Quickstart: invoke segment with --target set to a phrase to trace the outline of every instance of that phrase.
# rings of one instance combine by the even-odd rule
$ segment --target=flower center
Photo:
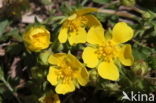
[[[62,74],[64,77],[68,77],[72,75],[72,71],[70,66],[69,66],[62,68],[61,72],[62,70]]]
[[[58,79],[60,79],[64,82],[62,83],[67,83],[73,79],[73,76],[74,72],[71,67],[63,63],[64,64],[61,64],[60,70],[59,74]]]
[[[69,32],[75,31],[79,31],[77,30],[81,27],[85,27],[88,22],[87,18],[84,16],[78,16],[75,14],[73,14],[73,15],[69,17],[66,25],[68,26],[69,30]]]
[[[118,50],[117,52],[117,47],[115,46],[113,42],[109,41],[108,42],[103,44],[104,45],[99,45],[98,48],[95,53],[98,55],[99,59],[101,59],[108,62],[112,61],[115,57],[116,59],[117,54]]]

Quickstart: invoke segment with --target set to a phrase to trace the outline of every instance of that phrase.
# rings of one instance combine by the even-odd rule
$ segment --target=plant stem
[[[133,42],[140,46],[148,49],[152,52],[153,52],[153,49],[141,43],[134,39],[132,39]]]
[[[119,8],[126,10],[132,10],[136,12],[142,14],[146,12],[136,7],[132,7],[122,6]]]
[[[13,93],[15,91],[13,89],[10,85],[4,78],[3,76],[1,79],[7,88]]]
[[[83,7],[87,2],[88,0],[83,0],[81,4]]]
[[[6,81],[4,77],[1,77],[1,79],[5,85],[11,92],[16,99],[17,99],[18,103],[22,103],[18,97],[16,95],[13,89],[10,84]]]
[[[136,20],[139,20],[140,18],[130,13],[123,11],[118,11],[106,9],[98,9],[98,12],[110,14],[116,15],[120,16],[125,17]]]

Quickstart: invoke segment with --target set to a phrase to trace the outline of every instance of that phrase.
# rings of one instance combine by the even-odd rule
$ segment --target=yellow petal
[[[48,34],[50,34],[50,33],[44,26],[41,26],[37,27],[33,27],[29,29],[31,30],[27,30],[29,31],[25,33],[27,34],[28,33],[30,38],[33,39],[33,35],[35,35],[39,33]],[[50,36],[51,35],[49,35],[49,36]]]
[[[65,43],[67,40],[68,33],[68,29],[66,27],[62,27],[58,36],[58,38],[60,42],[61,43]]]
[[[80,85],[84,86],[88,83],[89,79],[89,75],[88,72],[85,67],[81,69],[80,73],[77,78],[77,79],[80,84]]]
[[[117,43],[123,43],[128,41],[128,40],[132,39],[134,32],[132,28],[125,23],[124,22],[120,22],[116,24],[113,29],[112,34],[112,40],[116,42]]]
[[[87,14],[92,12],[96,12],[98,10],[95,8],[82,8],[84,9],[80,9],[76,11],[76,14],[81,15]]]
[[[77,32],[76,30],[72,32],[70,32],[70,34],[68,38],[70,44],[72,45],[80,43],[85,43],[86,41],[87,34],[85,30],[85,28],[78,28]]]
[[[121,48],[121,52],[119,53],[119,57],[118,57],[122,64],[127,66],[131,66],[133,63],[134,59],[132,55],[131,45],[127,44],[126,44]]]
[[[119,79],[119,73],[118,69],[114,63],[108,62],[104,62],[100,63],[100,65],[98,67],[98,72],[99,74],[102,78],[115,81]]]
[[[104,33],[104,29],[100,26],[93,26],[93,28],[92,26],[88,32],[87,37],[87,42],[91,44],[103,44],[105,42]]]
[[[96,49],[91,47],[86,47],[83,52],[82,57],[84,62],[88,67],[92,68],[96,67],[99,61],[98,58],[97,54],[95,53],[96,51]]]
[[[84,17],[88,20],[88,24],[86,24],[90,27],[95,26],[101,26],[102,28],[102,24],[100,22],[95,16],[91,15],[85,15]]]
[[[69,65],[74,69],[79,69],[84,68],[84,67],[76,57],[71,54],[67,54],[66,59],[65,57],[64,62],[67,62],[65,63]]]
[[[55,91],[59,94],[64,94],[72,92],[75,90],[75,86],[74,86],[73,82],[68,82],[70,83],[61,83],[56,86]]]
[[[57,77],[58,79],[57,73],[60,71],[54,67],[51,66],[49,70],[49,72],[47,76],[47,80],[53,85],[57,85],[58,82]]]
[[[83,86],[86,85],[89,79],[89,76],[87,71],[84,65],[82,65],[76,57],[71,54],[68,54],[64,61],[66,62],[66,64],[70,65],[73,70],[78,72],[74,73],[74,74],[76,78],[80,84],[81,85]]]
[[[48,61],[50,64],[57,65],[59,66],[64,59],[66,55],[65,53],[56,53],[58,54],[53,54],[49,56]]]
[[[70,15],[67,19],[69,20],[73,20],[77,18],[77,14],[73,13],[75,14]]]

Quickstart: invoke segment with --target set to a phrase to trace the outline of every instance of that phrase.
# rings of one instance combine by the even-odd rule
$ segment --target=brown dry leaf
[[[15,57],[12,64],[11,64],[9,72],[8,72],[11,78],[15,78],[17,74],[18,70],[17,72],[17,65],[20,61],[21,59],[19,57]]]
[[[35,22],[35,18],[37,18],[38,21],[41,22],[43,21],[39,16],[30,14],[31,13],[28,13],[22,16],[22,22],[25,23],[34,23]]]
[[[5,54],[5,48],[4,50],[1,46],[0,49],[0,56],[4,56]]]
[[[3,5],[3,0],[0,0],[0,9]]]
[[[6,43],[0,44],[0,56],[4,56],[6,51],[5,51],[4,47],[10,45],[10,42],[8,42]]]

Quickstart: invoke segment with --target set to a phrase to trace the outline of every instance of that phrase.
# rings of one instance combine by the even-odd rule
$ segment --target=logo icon
[[[124,90],[123,92],[122,92],[124,96],[123,96],[121,100],[126,99],[130,101],[130,99]]]
[[[150,93],[151,94],[144,94],[146,93],[142,94],[141,92],[134,93],[136,92],[131,91],[129,94],[129,96],[125,91],[121,92],[123,93],[123,98],[122,96],[121,100],[136,101],[150,101],[148,102],[153,101],[155,101],[155,95]]]

